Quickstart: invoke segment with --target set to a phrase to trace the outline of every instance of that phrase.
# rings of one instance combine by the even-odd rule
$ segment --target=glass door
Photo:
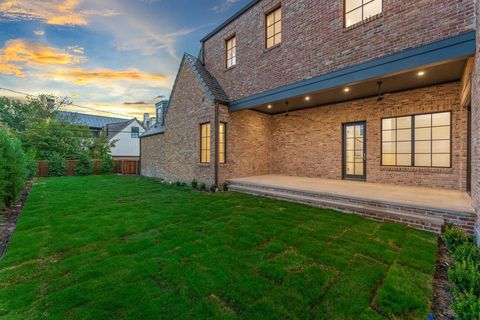
[[[356,122],[354,123],[348,123],[343,125],[343,178],[346,179],[365,180],[366,178],[366,122]]]

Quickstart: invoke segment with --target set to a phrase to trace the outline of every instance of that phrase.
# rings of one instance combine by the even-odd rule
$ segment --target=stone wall
[[[411,1],[383,0],[383,14],[365,23],[344,29],[343,0],[262,0],[227,26],[205,42],[204,55],[207,68],[220,83],[229,96],[234,100],[277,87],[368,61],[409,48],[418,47],[436,41],[474,30],[474,0],[455,1],[451,0],[419,0]],[[280,4],[282,8],[282,44],[270,50],[265,50],[265,13]],[[225,40],[235,34],[237,38],[237,65],[226,71],[225,58]]]

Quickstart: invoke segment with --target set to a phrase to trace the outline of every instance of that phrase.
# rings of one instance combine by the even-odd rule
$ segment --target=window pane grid
[[[364,129],[363,125],[351,125],[346,127],[346,157],[345,161],[346,165],[346,175],[357,175],[362,176],[364,173]]]
[[[397,166],[434,167],[451,167],[451,112],[441,112],[439,113],[416,115],[405,117],[382,119],[382,165],[387,166]],[[399,140],[398,131],[405,130],[404,126],[399,125],[400,120],[405,124],[408,117],[413,125],[409,130],[413,140]],[[411,143],[411,153],[398,150],[400,145],[404,151],[409,149],[407,143]],[[404,157],[402,163],[399,163],[399,156]],[[409,156],[412,160],[408,161],[406,156]],[[395,148],[395,152],[391,151]]]
[[[219,123],[219,144],[218,149],[219,163],[226,163],[226,124],[224,123]]]
[[[345,15],[345,28],[363,21],[369,18],[382,12],[383,10],[383,0],[362,0],[358,2],[358,0],[345,0],[344,17]],[[355,4],[356,1],[359,4]],[[353,7],[350,6],[353,4]]]
[[[281,7],[266,15],[266,47],[269,48],[278,44],[281,42],[282,38],[281,31],[282,33],[281,16]]]
[[[227,48],[226,53],[226,64],[227,68],[229,68],[235,65],[236,65],[236,37],[232,37],[231,39],[227,40],[226,47]]]
[[[205,124],[201,124],[200,127],[200,131],[201,135],[200,140],[200,162],[203,163],[209,163],[210,161],[210,140],[211,136],[210,135],[210,125],[211,124],[207,123]]]

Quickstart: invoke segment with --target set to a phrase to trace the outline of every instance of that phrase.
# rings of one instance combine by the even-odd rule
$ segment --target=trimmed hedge
[[[26,181],[29,177],[31,160],[26,155],[23,151],[19,140],[15,138],[4,128],[0,126],[0,209],[6,207],[10,206],[15,203],[24,188]]]
[[[454,284],[454,288],[453,292],[455,300],[453,307],[458,320],[480,319],[480,249],[475,243],[474,238],[467,235],[464,231],[457,227],[447,226],[442,236],[445,243],[452,256],[453,262],[453,266],[448,273],[449,280]]]

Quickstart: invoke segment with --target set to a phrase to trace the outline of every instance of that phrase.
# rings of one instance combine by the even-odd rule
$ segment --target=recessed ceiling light
[[[350,92],[350,88],[346,87],[348,88],[344,88],[344,92]]]
[[[310,99],[309,95],[308,97],[307,95],[305,98],[306,101],[309,101]]]
[[[425,75],[425,71],[420,71],[416,74],[419,76],[421,76]]]
[[[268,105],[267,108],[270,109],[272,108],[272,105]]]

